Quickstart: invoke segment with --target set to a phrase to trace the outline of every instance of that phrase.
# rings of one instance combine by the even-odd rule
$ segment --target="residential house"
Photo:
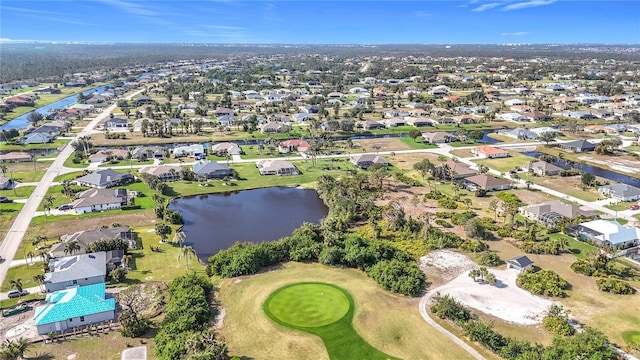
[[[234,115],[234,111],[232,109],[226,108],[219,108],[214,111],[214,115],[217,117],[232,115]]]
[[[540,136],[545,133],[559,134],[558,133],[560,132],[556,129],[551,127],[539,127],[535,128],[531,128],[530,131],[534,132],[536,135]]]
[[[115,318],[115,298],[106,298],[105,283],[77,287],[61,290],[48,294],[45,299],[46,305],[36,307],[35,312],[34,319],[38,334],[43,335],[58,331],[64,331],[68,329],[86,326],[93,324],[102,323],[106,321],[113,321]]]
[[[586,152],[595,150],[596,144],[595,144],[583,139],[577,140],[560,143],[559,146],[564,149],[575,152]]]
[[[311,114],[307,113],[296,113],[291,115],[292,120],[299,123],[299,122],[303,122],[308,120],[312,120],[313,118],[313,116]]]
[[[505,150],[487,145],[482,146],[471,149],[471,153],[481,158],[485,158],[489,159],[494,158],[501,158],[508,157],[509,153]]]
[[[203,144],[190,144],[192,145],[179,146],[174,148],[173,153],[174,157],[177,158],[188,156],[201,157],[205,155],[205,152]]]
[[[221,143],[215,144],[209,147],[209,152],[218,156],[223,156],[227,154],[230,155],[238,155],[242,154],[242,149],[237,144],[229,142],[225,142]]]
[[[130,200],[137,196],[137,192],[124,189],[99,189],[94,188],[77,193],[76,198],[72,203],[72,207],[77,214],[82,214],[87,213],[115,209],[119,209],[121,206],[129,204]]]
[[[162,146],[143,146],[135,148],[132,152],[132,158],[136,159],[139,161],[145,161],[149,159],[157,159],[161,160],[168,157],[168,149]]]
[[[115,129],[128,128],[128,120],[119,118],[110,118],[112,119],[108,119],[105,123],[105,127],[109,129]]]
[[[626,202],[635,201],[640,199],[640,189],[623,183],[615,184],[602,186],[598,187],[598,191],[601,195],[615,199]]]
[[[566,233],[584,241],[584,240],[591,241],[598,245],[606,246],[621,249],[638,245],[640,241],[640,228],[621,224],[615,220],[605,220],[599,219],[567,227],[565,230]]]
[[[102,251],[94,253],[76,255],[59,258],[51,259],[48,264],[49,272],[45,273],[43,284],[47,292],[51,292],[61,290],[72,287],[83,286],[104,283],[106,279],[107,269],[107,252]]]
[[[123,160],[128,158],[129,154],[128,150],[120,149],[109,149],[107,150],[101,150],[89,156],[89,161],[92,163],[103,163],[112,160],[112,159]]]
[[[42,144],[49,143],[53,141],[54,137],[48,134],[44,133],[32,133],[25,135],[17,141],[18,143],[23,145],[32,144]]]
[[[477,175],[464,178],[465,186],[471,191],[475,191],[481,189],[487,191],[495,191],[506,190],[511,188],[511,182],[505,179],[499,178],[494,177],[486,174],[481,174]]]
[[[256,162],[256,165],[261,175],[277,175],[281,176],[290,175],[298,175],[299,173],[298,169],[291,162],[287,160],[273,159],[267,159]]]
[[[117,238],[128,242],[130,249],[135,249],[136,247],[134,234],[128,226],[119,226],[117,227],[110,227],[80,231],[70,234],[66,234],[61,237],[62,242],[52,245],[49,253],[52,258],[67,256],[68,254],[64,252],[66,243],[74,241],[79,245],[80,249],[76,251],[76,254],[82,254],[86,253],[86,246],[90,243],[100,240],[109,240]]]
[[[78,185],[101,189],[130,183],[135,179],[131,174],[118,172],[110,169],[99,169],[92,173],[78,178],[73,181]]]
[[[145,167],[139,170],[140,174],[149,174],[155,176],[157,176],[160,181],[166,182],[170,182],[177,181],[181,179],[181,169],[179,166],[165,165],[161,165],[157,166],[151,166]]]
[[[223,126],[230,126],[236,123],[237,122],[237,118],[233,115],[225,115],[221,116],[218,116],[216,119],[219,124]]]
[[[432,144],[447,143],[453,141],[455,138],[455,136],[449,133],[445,132],[429,132],[425,133],[421,133],[424,140],[424,142]]]
[[[406,120],[407,124],[413,126],[418,127],[433,126],[433,122],[430,118],[422,117],[408,117],[410,118],[406,118]]]
[[[304,140],[298,139],[287,140],[283,141],[278,145],[278,149],[279,153],[303,152],[307,152],[310,146],[308,142]]]
[[[520,140],[526,140],[535,139],[539,136],[537,134],[527,129],[523,128],[515,128],[513,129],[508,129],[500,130],[497,132],[501,135],[509,137]]]
[[[462,179],[467,177],[472,176],[478,173],[465,164],[460,162],[456,162],[451,159],[444,164],[439,167],[443,167],[446,166],[447,170],[447,176],[449,179],[451,174],[454,179]]]
[[[366,130],[370,130],[381,129],[385,128],[385,124],[382,123],[377,121],[362,121],[361,124],[363,129]]]
[[[198,162],[193,165],[193,171],[195,175],[198,179],[219,179],[233,175],[233,172],[229,166],[216,162],[208,161],[206,162]]]
[[[523,256],[518,256],[507,260],[507,268],[510,269],[514,269],[518,271],[518,272],[522,272],[527,269],[533,267],[533,261],[531,260],[526,256],[522,255]]]
[[[356,155],[352,155],[350,158],[350,162],[362,169],[367,169],[373,165],[376,164],[387,166],[389,165],[389,162],[382,157],[378,155],[372,154],[360,154]]]
[[[544,121],[548,121],[552,119],[552,117],[542,112],[536,111],[532,111],[528,112],[523,112],[522,115],[523,116],[529,121],[533,122]]]
[[[538,176],[549,176],[558,175],[563,169],[557,166],[547,162],[543,161],[537,161],[529,164],[527,170]]]
[[[153,103],[153,99],[147,96],[142,96],[134,100],[135,105],[138,106],[142,105],[151,104]]]
[[[265,124],[260,128],[262,134],[283,133],[289,132],[291,128],[289,125],[281,123],[270,122]]]
[[[506,101],[503,103],[507,106],[515,106],[526,105],[526,102],[519,99],[511,99]]]
[[[528,118],[518,113],[503,113],[501,114],[497,114],[496,117],[502,120],[516,122],[525,122],[529,121]]]
[[[32,155],[26,152],[10,152],[8,153],[0,154],[0,163],[21,162],[31,161],[32,159]]]
[[[0,190],[4,190],[11,189],[13,184],[13,180],[4,176],[5,175],[0,175]]]
[[[565,220],[572,220],[578,217],[590,218],[595,216],[595,213],[591,210],[587,211],[583,210],[577,205],[561,202],[563,201],[556,200],[539,204],[523,206],[518,209],[519,213],[525,217],[541,223],[549,227],[555,227],[560,225]]]

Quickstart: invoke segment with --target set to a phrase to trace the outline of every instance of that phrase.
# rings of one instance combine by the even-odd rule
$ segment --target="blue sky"
[[[592,43],[640,43],[640,0],[619,1],[519,0],[366,1],[362,0],[296,1],[269,1],[201,0],[197,1],[87,0],[66,1],[62,0],[1,0],[0,5],[0,38],[6,40],[151,42],[340,44],[387,43]]]

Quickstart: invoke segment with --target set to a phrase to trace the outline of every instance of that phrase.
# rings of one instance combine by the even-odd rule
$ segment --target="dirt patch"
[[[552,301],[536,296],[518,287],[516,283],[518,272],[514,270],[490,270],[499,281],[495,287],[483,282],[475,282],[468,275],[467,270],[448,283],[436,289],[442,294],[447,294],[455,298],[463,304],[511,323],[526,325],[532,325],[540,323],[546,311],[553,303]]]
[[[381,138],[379,139],[367,139],[354,141],[355,144],[358,144],[359,148],[366,152],[377,151],[386,151],[409,150],[413,148],[396,138]]]
[[[80,217],[72,219],[66,219],[51,221],[36,227],[31,226],[30,232],[34,232],[33,236],[38,235],[43,235],[50,239],[56,239],[63,235],[89,229],[96,229],[106,225],[108,226],[114,223],[118,223],[123,225],[127,225],[131,227],[146,226],[151,224],[151,221],[154,217],[150,209],[145,211],[125,212],[117,214],[110,214],[97,217]],[[82,221],[77,220],[82,219]]]
[[[441,163],[438,159],[439,155],[433,153],[424,152],[420,153],[397,154],[393,157],[387,160],[392,161],[394,165],[401,169],[406,170],[413,170],[413,165],[418,162],[426,158],[434,164],[436,165]]]
[[[148,282],[138,285],[131,286],[119,292],[117,296],[119,305],[124,309],[131,309],[138,315],[152,318],[160,314],[162,311],[166,302],[167,294],[167,285],[163,282],[156,281],[154,282]]]
[[[625,156],[612,157],[610,156],[599,156],[580,156],[580,159],[586,161],[590,163],[594,163],[602,166],[606,168],[611,168],[612,170],[624,173],[636,174],[640,174],[640,161],[636,160],[633,158]]]
[[[446,282],[455,278],[465,271],[478,267],[478,265],[465,255],[448,250],[438,250],[421,257],[419,265],[422,270],[426,273],[429,279],[437,279],[441,282]]]

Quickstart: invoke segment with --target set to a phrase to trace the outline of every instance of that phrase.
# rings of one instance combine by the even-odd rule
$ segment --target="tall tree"
[[[180,250],[180,252],[178,256],[178,260],[185,259],[186,263],[186,268],[189,269],[189,258],[192,256],[197,256],[195,250],[190,246],[183,246]]]

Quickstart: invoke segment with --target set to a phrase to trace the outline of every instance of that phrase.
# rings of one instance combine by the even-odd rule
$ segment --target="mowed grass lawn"
[[[508,172],[520,166],[526,165],[532,160],[534,160],[534,158],[524,155],[514,151],[509,151],[509,157],[504,158],[484,159],[478,160],[474,160],[477,164],[481,164],[485,165],[491,169],[497,170],[501,172]]]
[[[340,359],[391,359],[394,358],[379,351],[362,339],[352,327],[353,311],[353,299],[346,291],[332,284],[310,282],[287,285],[277,290],[268,297],[263,306],[266,314],[273,320],[281,325],[315,334],[322,338],[330,358],[335,360]]]
[[[283,264],[277,269],[252,276],[230,279],[221,283],[218,298],[226,313],[220,335],[224,337],[229,347],[231,354],[247,356],[257,359],[330,359],[330,355],[327,351],[321,338],[315,335],[279,325],[270,319],[263,310],[263,304],[274,291],[287,285],[302,282],[317,282],[330,283],[347,290],[353,300],[353,327],[359,336],[373,347],[386,354],[403,359],[471,359],[467,353],[426,323],[419,314],[418,305],[419,299],[397,296],[383,290],[374,282],[361,272],[353,269],[327,267],[320,264],[292,263]],[[365,358],[356,355],[355,360]]]

